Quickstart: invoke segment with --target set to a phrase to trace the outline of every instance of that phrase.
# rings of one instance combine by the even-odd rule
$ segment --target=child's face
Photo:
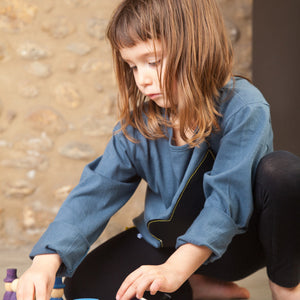
[[[164,67],[164,59],[162,56],[162,49],[161,42],[157,40],[150,40],[146,42],[138,42],[135,46],[131,47],[123,48],[120,51],[121,56],[123,59],[129,66],[132,69],[135,81],[138,88],[145,96],[147,96],[159,106],[165,108],[170,105],[165,101],[163,92],[161,88],[159,75],[160,71],[162,72],[161,77],[163,83]]]

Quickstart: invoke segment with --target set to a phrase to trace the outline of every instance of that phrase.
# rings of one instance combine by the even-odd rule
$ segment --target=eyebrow
[[[162,54],[162,51],[160,50],[158,51],[153,51],[144,53],[138,56],[139,59],[143,59],[148,57],[153,56],[156,58],[161,58]],[[129,62],[131,62],[130,59],[129,59],[125,57],[121,56],[124,61],[128,63]]]

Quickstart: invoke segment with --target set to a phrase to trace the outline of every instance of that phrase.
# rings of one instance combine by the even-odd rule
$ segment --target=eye
[[[129,65],[129,68],[132,70],[136,70],[138,68],[134,65]]]
[[[158,61],[149,62],[149,65],[155,67],[159,66],[161,62],[161,60],[156,60]]]

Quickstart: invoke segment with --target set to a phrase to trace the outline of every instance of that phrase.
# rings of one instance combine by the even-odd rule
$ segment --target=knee
[[[257,208],[269,213],[274,214],[278,217],[278,214],[282,216],[284,222],[295,220],[295,214],[297,215],[300,209],[300,158],[286,151],[277,151],[279,152],[274,152],[267,155],[261,160],[258,166],[254,186],[254,196],[255,204]]]
[[[262,158],[257,168],[256,175],[256,179],[260,184],[264,184],[281,187],[284,186],[289,188],[294,187],[299,189],[300,185],[300,158],[292,153],[285,151],[276,151],[266,155],[266,156]]]

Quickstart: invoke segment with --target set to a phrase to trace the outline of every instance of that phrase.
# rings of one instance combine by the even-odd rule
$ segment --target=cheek
[[[137,88],[142,92],[142,87],[139,83],[137,76],[138,75],[133,75],[134,81]]]
[[[132,78],[136,86],[138,86],[137,77],[135,73],[136,72],[132,72]]]

